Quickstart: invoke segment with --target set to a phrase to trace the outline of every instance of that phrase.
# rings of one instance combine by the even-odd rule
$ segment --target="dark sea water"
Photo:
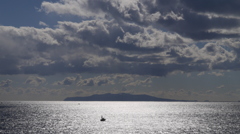
[[[149,102],[66,102],[62,101],[54,102],[41,102],[22,101],[18,102],[0,102],[0,134],[26,134],[30,133],[43,134],[90,134],[94,133],[107,134],[127,134],[132,133],[147,134],[151,133],[162,134],[240,134],[240,103],[236,102],[226,103],[228,102]],[[100,121],[101,116],[106,118],[105,122]]]

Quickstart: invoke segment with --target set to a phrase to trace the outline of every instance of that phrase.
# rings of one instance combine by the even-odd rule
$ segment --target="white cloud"
[[[184,20],[183,15],[181,14],[176,14],[172,11],[168,13],[164,16],[162,18],[165,20],[171,19],[179,21],[180,20]]]
[[[24,83],[26,84],[35,85],[33,86],[38,86],[45,83],[46,81],[46,79],[42,77],[32,76],[31,76],[27,78]]]
[[[205,75],[205,72],[201,72],[196,75],[199,76]]]
[[[100,17],[103,17],[103,15],[100,15],[101,10],[97,10],[98,14],[96,14],[96,12],[90,10],[88,2],[90,1],[86,0],[61,0],[60,2],[52,3],[53,2],[48,2],[44,1],[41,6],[41,10],[47,13],[55,12],[56,13],[62,15],[68,14],[73,15],[75,15],[87,18],[92,17],[96,17],[96,15]]]
[[[53,85],[70,85],[74,84],[77,80],[77,78],[73,77],[68,77],[64,78],[64,80],[53,83]]]
[[[217,76],[224,76],[224,74],[220,72],[211,72],[213,73],[209,73],[209,74]]]
[[[160,30],[156,30],[156,29],[152,27],[148,27],[146,28],[141,28],[141,32],[139,29],[139,32],[133,34],[128,32],[125,33],[122,39],[120,38],[117,39],[118,42],[130,44],[136,45],[138,47],[149,48],[153,48],[157,47],[165,49],[170,49],[168,48],[176,46],[181,46],[184,44],[192,42],[191,40],[183,37],[175,33],[164,32]]]
[[[45,23],[41,21],[40,20],[39,25],[42,26],[48,27],[49,26]]]

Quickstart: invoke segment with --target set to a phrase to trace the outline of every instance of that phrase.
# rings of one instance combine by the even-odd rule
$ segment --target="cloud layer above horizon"
[[[239,37],[240,25],[240,16],[239,11],[240,1],[234,0],[230,1],[224,0],[222,1],[216,0],[132,0],[61,0],[58,2],[50,2],[44,1],[39,8],[39,12],[44,12],[46,16],[53,14],[61,16],[71,16],[80,20],[79,22],[74,21],[58,21],[54,27],[50,27],[47,23],[40,21],[39,24],[45,28],[27,27],[17,27],[0,25],[0,74],[28,74],[51,75],[62,73],[95,73],[118,74],[132,74],[141,75],[164,76],[175,71],[190,72],[214,70],[240,70],[240,41]],[[67,84],[74,81],[70,78],[58,83],[61,84]],[[32,79],[26,83],[35,83]],[[6,81],[3,86],[8,85],[9,81]],[[82,85],[87,83],[81,82]]]

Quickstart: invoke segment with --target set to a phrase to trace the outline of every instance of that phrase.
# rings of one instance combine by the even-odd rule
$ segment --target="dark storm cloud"
[[[89,9],[94,12],[99,10],[114,18],[116,20],[120,22],[133,22],[140,25],[146,26],[155,24],[160,28],[166,29],[180,34],[183,36],[189,37],[196,40],[209,39],[213,39],[229,37],[239,37],[239,34],[225,34],[221,33],[209,32],[208,29],[215,28],[235,28],[239,26],[239,18],[234,17],[230,18],[223,15],[231,15],[236,16],[239,9],[234,7],[238,7],[239,3],[240,2],[234,1],[229,2],[225,0],[221,1],[213,0],[215,1],[203,1],[199,0],[195,1],[183,0],[184,1],[178,0],[168,0],[148,1],[142,0],[129,2],[111,1],[105,1],[99,0],[95,1],[89,0],[88,3]],[[216,17],[212,16],[208,13],[214,13]],[[232,11],[230,7],[233,7]]]
[[[0,74],[17,74],[22,73],[29,74],[52,75],[58,73],[117,73],[146,75],[165,76],[170,73],[176,71],[192,72],[193,71],[204,71],[214,69],[230,69],[235,70],[239,69],[240,48],[238,38],[240,29],[237,8],[233,8],[232,12],[227,9],[219,11],[219,5],[228,6],[239,3],[237,1],[233,2],[220,1],[220,5],[210,2],[206,1],[162,0],[67,0],[63,0],[60,2],[53,3],[49,2],[43,2],[41,6],[41,12],[54,13],[61,15],[70,15],[81,18],[83,21],[79,22],[61,21],[53,28],[49,28],[39,29],[31,27],[22,27],[18,28],[14,27],[0,26],[0,68]],[[109,83],[109,79],[93,80],[88,79],[78,84],[90,86],[96,85],[100,86]],[[58,84],[63,85],[69,85],[73,84],[73,78],[66,78]],[[206,8],[203,3],[208,5]]]
[[[240,15],[239,11],[240,11],[239,7],[240,5],[240,1],[236,0],[203,0],[181,0],[186,6],[193,10],[203,12],[210,12],[223,14],[230,15],[235,15],[239,16]]]
[[[71,2],[63,0],[62,3],[54,3],[44,2],[42,5],[42,10],[46,11],[47,13],[51,12],[55,12],[59,14],[68,14],[77,15],[81,17],[87,17],[87,16],[82,13],[88,14],[92,14],[88,16],[89,17],[100,17],[109,19],[113,19],[117,21],[121,24],[125,22],[133,23],[142,26],[149,26],[149,25],[165,30],[176,32],[182,36],[191,38],[197,40],[212,39],[238,37],[240,36],[237,34],[228,34],[212,32],[209,32],[210,29],[217,28],[237,28],[239,25],[238,8],[239,2],[236,0],[229,1],[225,0],[215,0],[211,1],[201,0],[194,1],[186,0],[143,0],[121,1],[115,0],[111,1],[107,0],[87,0],[75,1],[81,8],[83,2],[86,7],[80,9],[75,5],[73,6]],[[72,13],[72,11],[77,11],[80,10],[79,13],[77,12]]]
[[[239,35],[237,34],[228,34],[211,32],[207,31],[210,29],[217,28],[235,28],[239,27],[239,18],[234,14],[230,14],[234,16],[229,17],[224,14],[224,9],[220,12],[213,10],[215,9],[220,9],[225,7],[217,3],[228,3],[227,6],[231,7],[231,4],[235,4],[233,2],[229,2],[225,0],[223,1],[225,2],[218,1],[220,2],[214,1],[198,1],[200,0],[195,1],[185,0],[187,1],[181,0],[174,0],[170,2],[170,1],[161,0],[156,2],[158,6],[152,7],[150,7],[152,13],[153,12],[159,11],[167,17],[161,18],[160,17],[157,21],[158,26],[177,33],[183,36],[191,38],[195,40],[199,40],[224,38],[239,37]],[[203,10],[199,11],[197,8],[190,6],[192,5],[199,6]],[[181,16],[182,19],[174,19],[176,15]],[[212,10],[214,11],[208,11],[208,8]],[[168,14],[172,13],[172,15]]]
[[[239,35],[237,34],[226,34],[222,33],[210,32],[208,30],[216,28],[221,28],[225,29],[236,28],[239,26],[239,19],[231,18],[210,18],[206,15],[198,14],[193,12],[187,11],[184,14],[184,20],[178,21],[172,21],[160,20],[159,19],[158,24],[161,25],[171,31],[176,32],[183,36],[185,36],[191,38],[195,40],[204,40],[215,39],[224,38],[239,37]]]

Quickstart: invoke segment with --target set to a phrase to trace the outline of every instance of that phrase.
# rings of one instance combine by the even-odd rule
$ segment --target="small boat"
[[[106,121],[106,119],[101,116],[100,122],[101,121]]]

